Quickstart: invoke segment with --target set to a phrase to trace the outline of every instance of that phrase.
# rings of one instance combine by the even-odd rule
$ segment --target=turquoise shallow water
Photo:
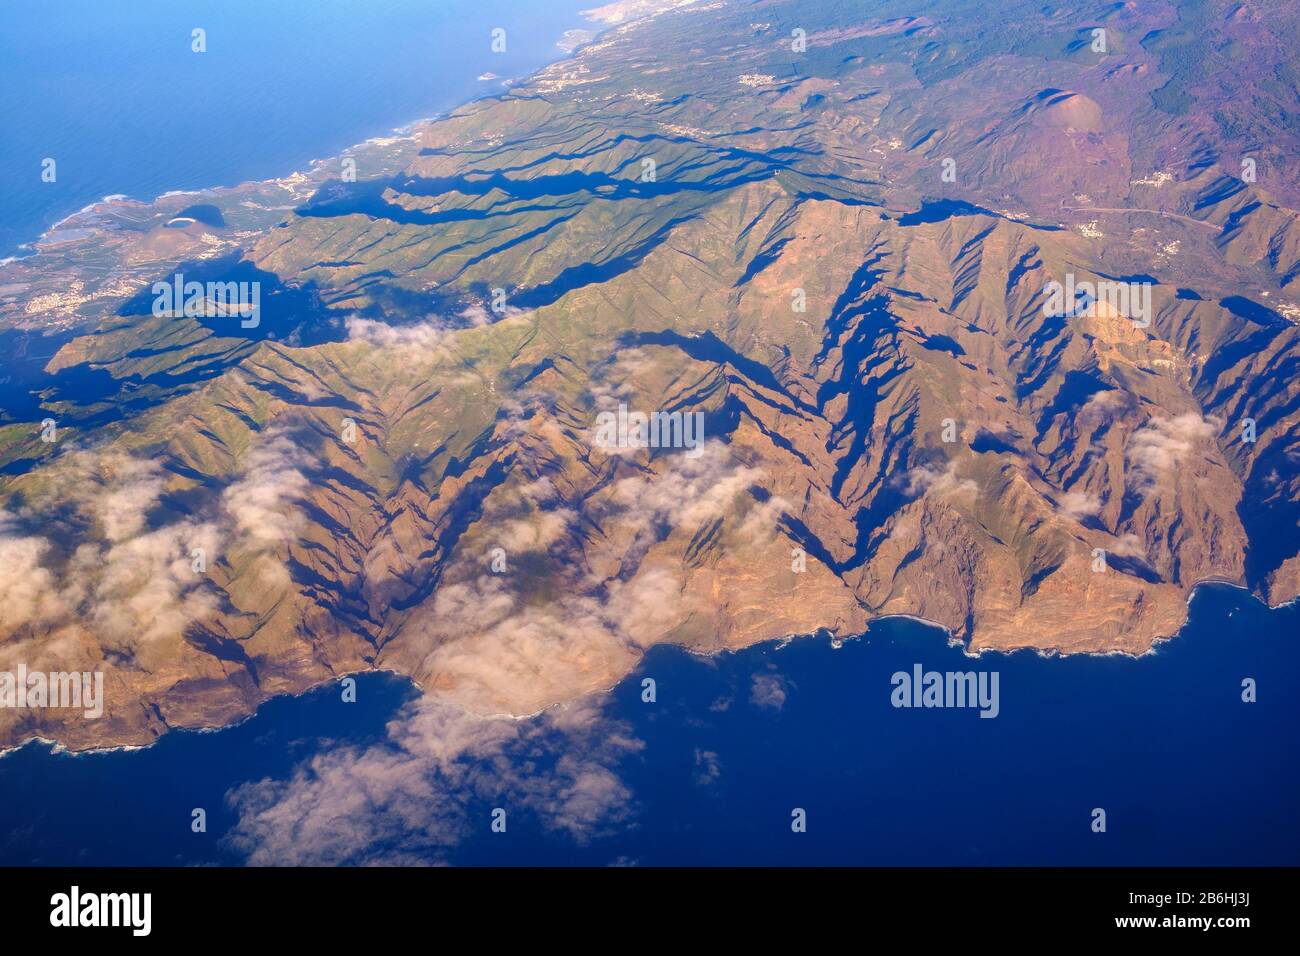
[[[437,714],[415,715],[410,683],[386,674],[360,678],[356,703],[344,703],[338,686],[270,703],[245,724],[216,733],[179,732],[142,751],[70,757],[33,744],[0,760],[0,863],[449,862],[463,864],[1192,864],[1300,864],[1300,826],[1293,808],[1300,777],[1300,610],[1293,606],[1270,611],[1236,589],[1199,589],[1186,630],[1151,656],[1045,658],[1028,652],[967,658],[934,629],[908,620],[889,620],[837,648],[826,638],[810,638],[704,659],[667,647],[651,650],[640,670],[575,718],[507,724],[504,742]],[[998,672],[1001,712],[991,720],[970,709],[893,708],[892,674],[924,669]],[[1245,676],[1257,680],[1258,702],[1240,699]],[[207,809],[207,832],[191,832],[195,807]],[[1106,833],[1091,829],[1096,807],[1107,811]],[[497,808],[509,815],[504,834],[490,828]],[[806,811],[806,832],[790,828],[795,808]],[[643,701],[644,678],[656,681],[655,702]]]
[[[501,88],[476,77],[490,71],[504,78],[524,76],[562,54],[555,45],[566,29],[590,26],[578,13],[591,3],[563,0],[524,4],[514,0],[277,0],[274,4],[257,0],[133,0],[129,3],[63,0],[55,4],[0,3],[0,257],[11,255],[61,218],[112,193],[148,200],[170,190],[203,188],[283,175],[363,140]],[[489,34],[496,26],[506,30],[506,53],[492,53]],[[207,53],[191,52],[193,29],[206,30]],[[56,159],[56,182],[41,182],[42,160]]]

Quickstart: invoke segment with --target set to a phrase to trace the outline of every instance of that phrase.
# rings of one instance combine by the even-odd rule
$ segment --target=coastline
[[[19,244],[16,253],[0,258],[0,331],[39,335],[91,332],[134,294],[150,284],[155,267],[170,269],[182,261],[243,252],[283,220],[282,211],[293,210],[336,174],[329,164],[366,152],[376,177],[398,174],[411,158],[407,153],[430,127],[473,105],[506,99],[520,86],[539,80],[558,65],[576,60],[588,47],[605,42],[606,36],[638,27],[665,13],[694,5],[702,0],[618,0],[573,12],[585,26],[565,29],[551,47],[561,52],[514,77],[498,78],[499,90],[485,90],[446,107],[341,148],[338,152],[291,165],[291,172],[277,177],[247,179],[235,184],[164,190],[149,200],[136,199],[124,193],[110,193],[83,205],[43,230],[36,238]],[[206,198],[255,221],[241,228],[231,225],[220,237],[200,227],[195,233],[209,244],[191,242],[182,253],[135,255],[150,224],[166,226],[186,197]]]
[[[1139,653],[1121,650],[1064,650],[1054,647],[1039,647],[1010,644],[1002,647],[989,646],[972,649],[969,642],[956,637],[951,629],[937,622],[905,613],[896,613],[876,617],[873,621],[886,619],[890,617],[909,617],[918,622],[944,631],[950,645],[961,646],[966,656],[973,658],[982,657],[986,652],[1005,653],[1012,653],[1019,650],[1032,649],[1041,657],[1075,656],[1081,654],[1100,656],[1123,656],[1135,659],[1155,653],[1159,645],[1176,637],[1186,625],[1186,614],[1182,623],[1174,633],[1163,637],[1152,637],[1146,649]],[[399,140],[411,139],[419,135],[419,132],[429,124],[439,122],[440,116],[424,118],[397,128],[393,131],[401,134]],[[180,197],[210,194],[215,191],[174,190],[163,194],[155,203],[169,197]],[[498,100],[510,96],[506,93],[487,93],[467,100],[461,107],[480,102]],[[395,141],[393,137],[371,137],[371,138],[349,148],[349,151],[363,148],[367,146],[380,144],[387,145]],[[1185,605],[1189,606],[1198,589],[1204,583],[1229,583],[1216,580],[1212,582],[1196,582],[1185,592]],[[309,169],[312,174],[321,172],[330,159],[318,159],[311,162]],[[785,643],[791,642],[795,635],[788,635],[783,637],[767,638],[746,646],[754,646],[773,640]],[[327,679],[296,692],[278,696],[297,696],[309,692],[316,687],[322,686],[328,683]],[[499,716],[508,716],[513,719],[524,720],[543,712],[548,708],[544,708],[532,714],[518,715],[495,715]],[[299,182],[310,182],[307,175],[301,172],[294,172],[289,179],[297,177]],[[630,21],[626,23],[616,21],[607,25],[607,29],[617,25],[622,28],[640,21]],[[216,726],[186,729],[219,730],[231,724],[223,724]],[[560,57],[550,62],[550,66],[568,61],[566,57]],[[68,751],[74,753],[95,752],[93,749],[84,751]],[[825,633],[824,629],[813,632],[814,635]],[[222,189],[236,189],[240,187],[218,187]],[[578,47],[573,55],[579,54],[582,48]],[[722,653],[722,649],[705,654]],[[133,200],[118,200],[124,202],[136,202]],[[98,208],[98,203],[89,208]],[[143,744],[137,746],[148,746],[152,744]],[[367,673],[369,670],[354,673]],[[667,8],[673,8],[677,5],[671,5]],[[1242,587],[1233,583],[1233,587]],[[346,150],[341,155],[348,155]],[[110,200],[116,197],[105,197]],[[811,636],[805,634],[799,637]],[[275,182],[282,182],[286,180],[280,180]],[[417,687],[421,686],[415,681]],[[617,682],[611,686],[617,686]],[[603,32],[596,35],[601,36]]]
[[[579,11],[586,27],[565,29],[554,45],[561,53],[520,76],[492,78],[503,90],[483,92],[436,113],[411,120],[380,134],[349,145],[335,155],[316,158],[282,176],[268,179],[253,179],[226,186],[219,185],[195,189],[169,189],[146,201],[121,193],[108,194],[59,219],[35,239],[19,247],[27,253],[0,258],[0,286],[6,265],[40,257],[58,242],[57,235],[63,229],[95,230],[104,228],[96,223],[82,223],[83,217],[103,215],[107,212],[136,206],[154,209],[168,200],[190,197],[216,196],[318,176],[324,166],[368,147],[386,147],[397,143],[418,141],[423,129],[468,106],[508,96],[517,84],[528,82],[556,64],[576,58],[585,46],[596,42],[609,31],[629,28],[663,13],[694,3],[698,0],[625,0]],[[147,743],[73,749],[54,739],[35,734],[7,746],[0,745],[0,759],[33,744],[47,747],[52,754],[76,756],[143,750],[153,746],[164,737],[176,732],[216,733],[236,726],[254,718],[269,700],[301,697],[331,683],[325,680],[292,693],[273,694],[245,715],[233,721],[215,725],[175,728]],[[411,676],[385,667],[338,674],[332,680],[369,673],[390,673],[408,680],[423,694],[425,689]],[[527,715],[488,715],[527,721],[564,702]],[[617,12],[629,4],[637,12],[631,17]],[[43,331],[57,334],[58,328],[50,325]]]
[[[645,647],[646,652],[659,647],[673,648],[695,659],[707,661],[769,647],[776,650],[821,637],[826,639],[830,647],[837,649],[845,643],[870,639],[872,625],[893,620],[909,620],[941,633],[947,648],[960,648],[967,659],[981,660],[987,655],[1009,655],[1030,651],[1041,660],[1062,661],[1081,658],[1121,657],[1133,661],[1158,656],[1159,647],[1180,638],[1190,622],[1190,615],[1174,634],[1155,639],[1150,648],[1138,655],[1121,650],[1062,652],[1057,650],[1030,647],[986,648],[973,652],[944,625],[915,615],[895,613],[872,618],[861,633],[841,636],[825,629],[803,634],[782,635],[739,647],[724,647],[709,651],[663,642]],[[45,747],[51,756],[78,757],[147,750],[174,734],[206,734],[219,733],[241,726],[259,715],[264,705],[272,701],[298,699],[317,692],[348,677],[387,674],[406,682],[423,696],[430,694],[423,685],[411,675],[385,667],[339,673],[329,680],[318,682],[299,691],[272,695],[239,719],[219,725],[175,728],[147,743],[75,750],[55,740],[34,735],[7,747],[0,747],[0,760],[29,746]],[[635,667],[610,685],[547,706],[528,714],[491,713],[475,715],[484,720],[505,720],[527,722],[585,699],[607,697],[637,672]],[[1224,588],[1236,592],[1270,613],[1295,605],[1300,597],[1272,606],[1244,586],[1220,580],[1206,580],[1193,585],[1186,600],[1188,608],[1203,588]]]
[[[39,256],[43,248],[59,230],[69,228],[81,217],[94,214],[97,210],[119,208],[135,205],[152,207],[165,200],[185,196],[199,196],[244,189],[301,175],[309,175],[322,165],[346,156],[356,150],[398,139],[415,139],[423,127],[439,121],[457,109],[507,94],[512,87],[528,81],[552,65],[575,57],[583,47],[595,41],[601,34],[633,21],[613,22],[593,17],[602,7],[578,10],[581,26],[565,28],[551,46],[559,53],[541,64],[514,75],[492,75],[491,80],[480,80],[503,88],[499,90],[487,90],[439,110],[402,123],[383,132],[350,143],[336,152],[302,162],[287,164],[290,170],[282,174],[187,189],[169,189],[148,198],[138,198],[127,193],[109,193],[62,216],[35,235],[17,244],[13,253],[0,257],[0,268]],[[663,9],[670,9],[672,5],[666,2]],[[650,18],[663,10],[645,15]]]

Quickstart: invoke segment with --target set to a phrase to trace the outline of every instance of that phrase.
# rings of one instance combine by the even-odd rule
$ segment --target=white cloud
[[[421,669],[431,687],[478,713],[532,714],[552,703],[612,685],[635,665],[636,656],[617,620],[610,618],[597,598],[570,594],[542,607],[510,592],[499,577],[491,575],[471,581],[439,588],[430,613],[415,624],[435,646]]]
[[[721,777],[721,768],[719,756],[716,752],[697,748],[694,751],[695,770],[693,774],[693,779],[696,784],[703,787],[713,786]]]
[[[1203,418],[1199,413],[1187,413],[1171,419],[1153,417],[1130,436],[1126,452],[1132,475],[1132,485],[1139,491],[1150,491],[1198,446],[1215,435],[1219,427],[1217,420]]]
[[[12,529],[12,517],[0,512],[0,581],[0,636],[8,635],[30,624],[55,621],[66,613],[66,608],[58,596],[54,574],[41,564],[51,546],[47,540],[39,537],[21,535]]]
[[[1137,535],[1130,531],[1116,538],[1109,551],[1116,555],[1126,557],[1145,557],[1145,549]]]
[[[791,688],[788,682],[778,674],[757,674],[753,677],[750,693],[750,702],[756,706],[774,710],[782,709],[788,697]]]
[[[1057,504],[1057,511],[1067,517],[1077,521],[1085,517],[1090,517],[1099,514],[1102,509],[1103,505],[1099,497],[1086,492],[1078,491],[1072,491],[1062,495]]]
[[[112,449],[77,452],[47,478],[55,501],[68,503],[84,522],[62,549],[50,538],[21,534],[16,516],[0,513],[0,561],[17,572],[0,579],[0,636],[20,636],[53,647],[69,629],[88,631],[98,646],[136,655],[148,651],[160,641],[179,638],[190,626],[209,619],[219,610],[219,594],[207,572],[223,553],[234,549],[257,557],[259,573],[274,586],[288,583],[288,571],[273,555],[292,540],[304,522],[293,502],[306,491],[307,480],[297,468],[303,454],[283,436],[271,436],[251,449],[240,477],[229,485],[206,520],[191,515],[151,528],[150,519],[166,486],[166,475],[156,462],[134,459]],[[63,529],[53,536],[59,540],[70,535]],[[31,513],[28,522],[39,521],[42,515]],[[76,641],[61,645],[76,650]]]
[[[397,325],[350,315],[345,322],[349,341],[366,343],[377,348],[400,350],[423,351],[439,353],[446,351],[445,346],[449,336],[448,325],[436,318],[404,325]]]
[[[505,809],[507,827],[535,825],[583,843],[626,820],[633,813],[632,795],[617,773],[618,762],[643,746],[589,701],[580,701],[531,720],[478,717],[453,704],[426,695],[389,724],[386,741],[371,746],[329,750],[298,766],[287,779],[253,781],[227,793],[227,802],[240,816],[225,842],[255,865],[320,865],[423,862],[442,858],[473,833],[489,833],[492,807]]]
[[[300,469],[306,462],[306,454],[284,435],[272,435],[250,449],[242,477],[227,487],[222,496],[223,509],[233,519],[237,532],[264,546],[273,546],[287,543],[294,539],[304,524],[303,514],[293,505],[307,492],[308,482]]]
[[[1076,419],[1094,428],[1117,417],[1130,403],[1128,396],[1119,390],[1109,389],[1094,393],[1080,409]]]
[[[639,474],[621,479],[614,485],[609,500],[597,506],[597,510],[616,515],[620,525],[633,531],[636,542],[634,550],[647,548],[659,527],[682,528],[693,532],[702,523],[728,513],[738,495],[762,478],[761,470],[734,462],[727,445],[712,439],[701,446],[701,454],[693,459],[682,453],[669,454],[661,459],[663,471],[657,474]]]
[[[527,518],[506,520],[497,534],[497,544],[511,553],[520,552],[543,551],[566,534],[570,524],[577,520],[576,512],[570,509],[558,509],[550,511],[540,511]]]
[[[664,640],[693,613],[712,614],[685,591],[685,574],[674,561],[647,560],[653,548],[672,530],[688,536],[715,519],[736,516],[728,535],[771,535],[781,503],[777,498],[756,506],[746,491],[762,476],[758,470],[735,461],[726,445],[715,441],[697,458],[669,454],[650,463],[660,471],[641,470],[602,489],[601,494],[581,497],[584,519],[578,519],[578,501],[564,502],[550,478],[537,478],[520,485],[503,487],[490,499],[473,537],[474,560],[452,563],[452,576],[443,580],[431,600],[403,624],[400,634],[401,653],[422,655],[415,674],[425,686],[478,713],[529,714],[558,701],[617,683],[635,664],[646,647]],[[536,590],[530,576],[517,594],[514,563],[502,574],[488,573],[488,558],[479,548],[504,547],[508,553],[538,549],[572,531],[574,552],[552,567],[545,604],[529,598]]]
[[[943,470],[932,464],[921,465],[913,468],[906,475],[906,490],[909,495],[918,495],[930,493],[947,496],[972,495],[978,493],[978,486],[971,479],[958,479],[957,474],[958,466],[955,461],[948,461]]]

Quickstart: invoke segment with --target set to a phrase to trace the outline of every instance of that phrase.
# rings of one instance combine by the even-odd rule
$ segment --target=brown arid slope
[[[1268,78],[1295,68],[1284,38],[1297,17],[1252,3],[1253,16],[1213,20],[1251,59],[1235,79],[1201,75],[1174,38],[1193,28],[1170,3],[1080,4],[1068,11],[1018,3],[991,26],[982,4],[951,3],[915,18],[894,2],[867,18],[856,3],[675,4],[653,17],[638,3],[605,15],[615,26],[529,82],[402,136],[357,148],[357,182],[342,182],[336,160],[289,179],[206,193],[227,225],[160,231],[184,202],[97,206],[29,259],[0,267],[0,319],[17,352],[56,345],[0,429],[0,669],[104,671],[107,713],[98,721],[59,711],[0,711],[0,744],[42,735],[75,749],[148,742],[169,728],[222,725],[269,698],[369,668],[393,669],[479,713],[527,714],[617,682],[652,643],[670,642],[707,652],[818,630],[853,636],[879,615],[909,614],[942,624],[975,649],[1141,653],[1178,630],[1197,582],[1232,581],[1277,604],[1300,593],[1297,181],[1275,160],[1296,147],[1295,106]],[[262,323],[152,315],[150,284],[175,273],[262,281]],[[702,416],[703,438],[684,447],[610,447],[598,438],[601,414],[628,411]],[[1141,285],[1150,299],[1051,310],[1051,282]],[[1242,129],[1258,143],[1255,182],[1241,179]],[[1269,109],[1232,106],[1246,88]],[[1106,29],[1106,52],[1091,49],[1093,29]]]

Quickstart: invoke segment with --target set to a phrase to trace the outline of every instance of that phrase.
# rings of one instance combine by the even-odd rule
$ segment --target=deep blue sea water
[[[1300,828],[1293,801],[1300,782],[1300,610],[1268,610],[1237,590],[1201,588],[1184,632],[1150,656],[1045,658],[1025,652],[968,659],[935,629],[903,619],[884,622],[839,647],[816,637],[704,659],[668,647],[651,650],[639,671],[588,708],[578,729],[554,715],[519,724],[507,742],[479,739],[447,757],[440,745],[467,731],[463,721],[421,721],[412,685],[388,674],[360,677],[356,703],[344,703],[337,685],[269,703],[242,725],[211,733],[175,732],[146,750],[71,757],[35,743],[0,759],[0,864],[234,864],[248,861],[659,864],[1299,864]],[[0,257],[57,220],[106,194],[153,195],[286,174],[307,162],[493,89],[478,74],[524,75],[558,53],[553,44],[589,1],[521,5],[513,0],[300,0],[271,3],[260,0],[11,3],[0,9]],[[1000,715],[986,720],[970,709],[894,709],[890,676],[920,663],[924,669],[999,672]],[[508,54],[491,54],[487,34],[496,25],[508,29]],[[40,182],[40,160],[58,158],[58,183]],[[190,52],[190,30],[207,29],[208,53]],[[1241,681],[1258,681],[1258,702],[1242,702]],[[509,813],[506,833],[490,830],[497,806]],[[806,812],[807,832],[791,832],[792,809]],[[1093,808],[1106,810],[1106,833],[1092,832]],[[207,811],[206,831],[191,829],[193,808]],[[641,700],[645,677],[656,680],[656,701]]]
[[[101,0],[5,0],[0,5],[0,257],[8,256],[63,217],[109,194],[126,194],[146,201],[170,190],[195,189],[282,176],[361,141],[501,88],[499,83],[478,81],[480,73],[519,78],[561,55],[555,45],[566,29],[592,26],[578,14],[590,0],[547,0],[543,4],[510,0],[185,0],[134,0],[108,3]],[[496,26],[506,30],[506,53],[492,53],[489,34]],[[57,182],[41,182],[41,163],[47,156],[57,160]],[[191,30],[206,30],[207,53],[191,52]]]
[[[836,649],[826,638],[808,638],[702,659],[665,646],[650,651],[641,668],[606,697],[595,732],[583,738],[551,728],[504,752],[471,752],[456,770],[435,760],[416,762],[414,778],[394,769],[384,724],[402,718],[416,695],[406,681],[385,674],[361,677],[356,703],[344,703],[337,686],[270,703],[246,723],[215,733],[177,732],[144,750],[72,757],[33,744],[0,760],[0,863],[240,863],[250,851],[230,834],[246,805],[227,799],[239,784],[264,779],[280,787],[320,755],[351,753],[345,774],[311,771],[303,779],[327,782],[280,803],[268,832],[294,846],[352,846],[341,858],[472,864],[1292,864],[1300,863],[1300,824],[1293,798],[1300,784],[1300,608],[1269,610],[1236,589],[1206,586],[1197,592],[1186,629],[1152,655],[1046,658],[1028,652],[968,658],[933,627],[902,619],[883,621]],[[1001,714],[982,720],[974,710],[893,708],[891,674],[918,664],[937,670],[997,670]],[[581,764],[613,738],[626,742],[603,764],[614,780],[583,770],[554,790],[541,783],[558,768]],[[562,828],[525,799],[531,789],[560,797],[593,827]],[[359,797],[380,774],[412,798],[400,807],[369,805]],[[463,812],[462,832],[433,849],[427,839],[430,823]],[[506,833],[491,832],[491,812],[502,803],[510,814]],[[193,807],[209,808],[207,833],[191,832]],[[1242,702],[1241,681],[1256,679],[1258,702]],[[656,679],[656,702],[642,702],[642,678]],[[1092,832],[1093,808],[1107,811],[1106,833]],[[793,808],[806,811],[806,833],[791,831]],[[582,788],[615,800],[574,800]],[[338,835],[367,831],[363,847]]]

